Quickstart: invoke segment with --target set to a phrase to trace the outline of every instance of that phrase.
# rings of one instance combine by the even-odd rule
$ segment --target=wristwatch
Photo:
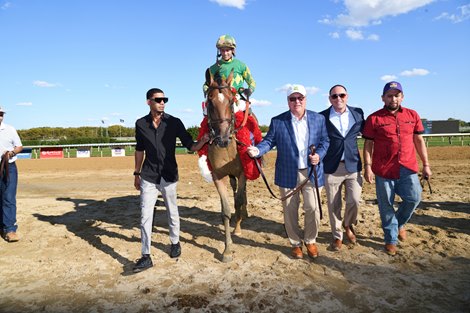
[[[133,174],[135,176],[140,176],[141,173],[139,172],[134,171]]]

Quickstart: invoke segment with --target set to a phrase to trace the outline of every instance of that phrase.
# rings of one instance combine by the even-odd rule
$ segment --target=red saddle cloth
[[[257,123],[257,122],[253,116],[249,115],[245,126],[238,130],[236,134],[236,139],[243,144],[237,144],[238,153],[243,167],[245,175],[248,180],[254,180],[258,178],[260,174],[254,162],[260,162],[260,159],[255,160],[250,157],[247,152],[248,146],[252,145],[250,133],[252,133],[255,146],[262,140],[262,135]],[[197,140],[201,139],[204,134],[209,132],[207,117],[205,116],[200,126],[199,134]],[[240,111],[235,113],[235,129],[238,129],[242,123],[244,118],[244,112]],[[198,152],[198,156],[207,155],[208,153],[208,144],[205,144]],[[207,163],[210,170],[212,169],[209,159],[207,159]]]

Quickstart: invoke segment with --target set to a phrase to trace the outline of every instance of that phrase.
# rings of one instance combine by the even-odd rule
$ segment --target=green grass
[[[437,137],[424,137],[427,147],[442,146],[469,146],[470,144],[470,136],[445,136],[439,137],[441,136]],[[362,149],[364,145],[364,139],[360,138],[362,139],[358,139],[358,145],[360,149]]]
[[[112,157],[112,149],[109,147],[105,147],[101,148],[93,147],[91,151],[91,157]],[[64,148],[64,158],[77,158],[77,148]],[[126,146],[125,149],[125,156],[134,156],[135,148],[134,146]],[[184,154],[189,153],[187,149],[183,147],[176,147],[176,154]],[[33,149],[31,159],[35,159],[39,158],[40,153],[39,149]]]

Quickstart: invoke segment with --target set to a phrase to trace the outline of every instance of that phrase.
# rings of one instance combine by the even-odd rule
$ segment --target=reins
[[[0,176],[5,182],[8,180],[9,176],[9,168],[8,170],[9,164],[9,153],[7,150],[3,155],[0,162]]]
[[[313,172],[313,166],[310,167],[308,177],[297,186],[291,191],[283,197],[279,197],[275,195],[271,188],[261,167],[257,161],[255,159],[256,166],[268,190],[273,197],[279,200],[283,201],[294,195],[300,191],[308,182],[312,176]]]
[[[311,164],[309,170],[308,177],[304,180],[297,186],[291,191],[284,196],[283,197],[279,197],[275,195],[270,186],[262,169],[257,160],[254,161],[258,170],[259,171],[268,190],[273,197],[279,200],[283,201],[294,195],[300,191],[308,182],[314,174],[314,179],[316,191],[317,200],[319,208],[320,214],[320,219],[324,218],[323,217],[320,197],[318,183],[318,179],[316,169],[316,165]],[[315,145],[310,145],[311,155],[315,155]]]

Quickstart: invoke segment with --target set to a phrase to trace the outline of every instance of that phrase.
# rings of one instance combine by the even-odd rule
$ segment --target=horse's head
[[[233,104],[235,100],[235,93],[231,85],[233,77],[233,69],[225,81],[223,80],[218,72],[212,77],[211,75],[207,97],[208,103],[207,107],[208,119],[211,141],[220,147],[227,147],[231,139],[232,133],[234,126],[234,121]]]

